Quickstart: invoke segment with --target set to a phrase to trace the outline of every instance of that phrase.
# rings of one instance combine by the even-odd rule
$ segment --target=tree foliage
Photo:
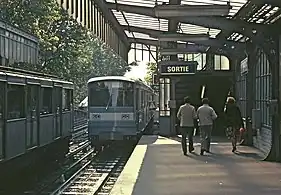
[[[1,0],[0,4],[1,18],[11,24],[31,33],[39,38],[40,51],[38,64],[27,64],[21,63],[13,65],[22,68],[52,74],[74,82],[75,86],[75,103],[81,101],[86,95],[86,85],[87,79],[91,76],[122,75],[129,69],[129,65],[111,49],[91,32],[84,28],[75,20],[53,0]]]
[[[152,84],[153,82],[152,83],[153,79],[153,73],[154,75],[157,71],[157,64],[154,62],[148,62],[147,65],[147,73],[145,77],[145,81],[149,84]]]

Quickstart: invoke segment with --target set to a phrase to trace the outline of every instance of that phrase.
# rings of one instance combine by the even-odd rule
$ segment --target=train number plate
[[[101,119],[101,115],[99,114],[97,114],[91,113],[91,120],[97,120]]]
[[[130,115],[128,114],[122,114],[121,118],[122,120],[126,120],[130,119]]]

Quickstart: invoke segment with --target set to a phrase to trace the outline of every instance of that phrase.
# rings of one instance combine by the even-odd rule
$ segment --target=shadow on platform
[[[277,195],[281,194],[281,165],[276,163],[272,163],[261,161],[261,153],[255,148],[244,146],[238,146],[238,150],[235,154],[231,152],[231,143],[226,139],[214,137],[212,142],[218,142],[211,146],[211,152],[203,156],[199,155],[200,145],[195,144],[195,153],[189,153],[186,157],[182,154],[180,142],[182,138],[178,137],[167,138],[159,136],[152,136],[142,140],[141,145],[147,145],[143,161],[133,190],[132,195],[142,195],[146,194],[153,195],[184,195],[188,194],[197,195],[222,195],[226,194],[231,195],[241,194],[272,195]],[[194,138],[196,143],[199,138]],[[171,143],[167,144],[168,139]]]
[[[153,135],[149,136],[146,136],[146,139],[140,139],[140,142],[139,140],[138,145],[147,145],[155,143],[158,139],[162,139],[159,137],[157,136],[159,135]]]

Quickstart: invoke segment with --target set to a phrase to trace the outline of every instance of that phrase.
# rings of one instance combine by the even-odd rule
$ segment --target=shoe
[[[232,152],[235,152],[236,151],[236,147],[237,146],[233,147]]]
[[[196,149],[192,148],[190,150],[189,148],[189,153],[191,153]]]
[[[210,150],[206,150],[205,152],[210,153]]]
[[[186,156],[187,154],[187,152],[182,153]]]
[[[200,155],[204,155],[204,150],[202,149],[201,148]]]

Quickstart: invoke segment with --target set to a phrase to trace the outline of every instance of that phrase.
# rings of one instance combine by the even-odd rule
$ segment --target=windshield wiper
[[[112,93],[109,98],[107,103],[106,110],[108,109],[110,102],[112,98]]]

